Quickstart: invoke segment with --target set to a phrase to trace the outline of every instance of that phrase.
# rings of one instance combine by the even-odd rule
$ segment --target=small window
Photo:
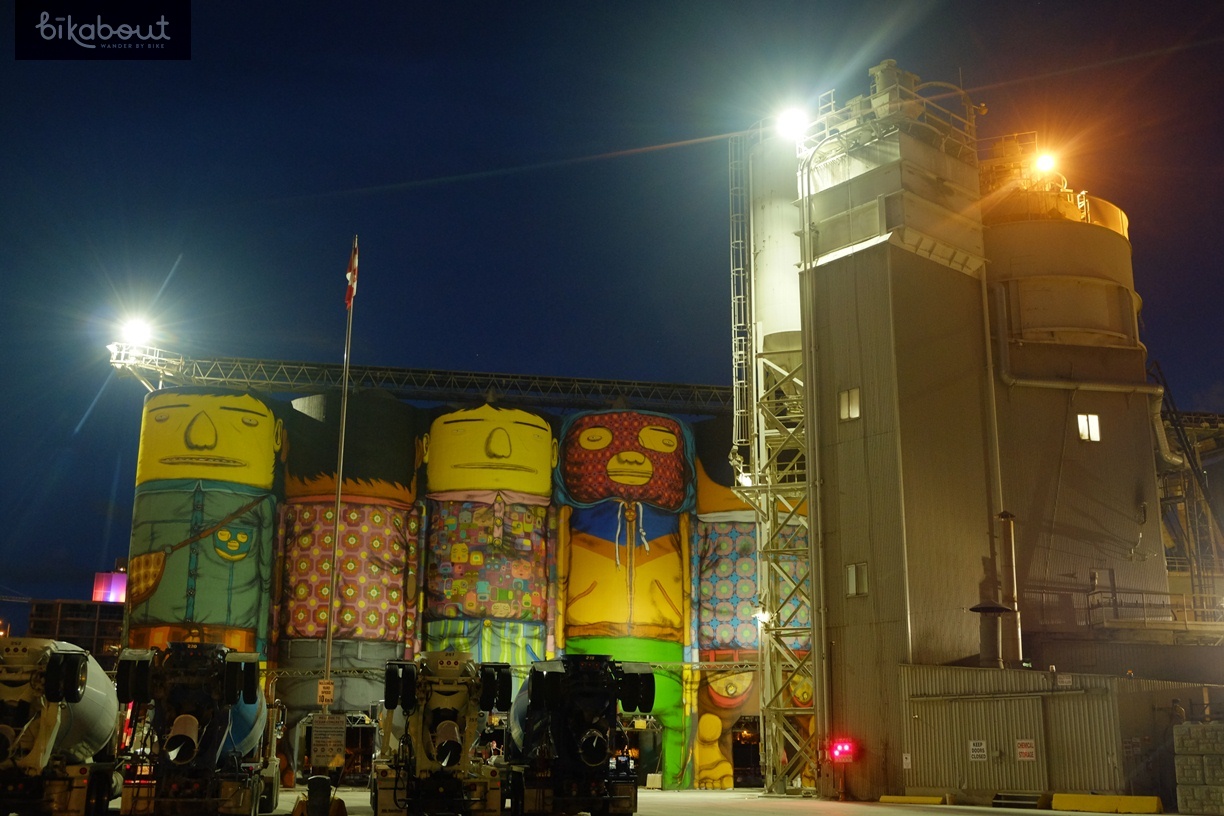
[[[846,421],[856,419],[860,417],[860,389],[856,387],[846,390],[840,391],[838,396],[839,402],[839,420]]]
[[[1095,414],[1078,414],[1079,439],[1086,441],[1099,442],[1101,438],[1100,435],[1099,416]]]
[[[866,562],[860,562],[846,565],[847,587],[847,596],[862,596],[866,595],[868,591],[867,572],[867,566]]]

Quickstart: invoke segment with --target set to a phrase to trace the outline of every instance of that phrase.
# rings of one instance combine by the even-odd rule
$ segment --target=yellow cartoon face
[[[137,465],[137,484],[164,479],[205,479],[238,483],[263,488],[272,487],[277,454],[281,447],[282,424],[265,404],[249,394],[203,393],[189,389],[154,392],[146,399],[141,431]]]
[[[426,453],[428,491],[433,492],[460,490],[512,490],[547,497],[551,492],[551,470],[556,463],[557,446],[548,423],[538,416],[516,409],[501,409],[485,404],[479,408],[453,412],[439,417],[432,423]]]

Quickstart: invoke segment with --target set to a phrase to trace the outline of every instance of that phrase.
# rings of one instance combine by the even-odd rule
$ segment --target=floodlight
[[[801,139],[808,125],[808,118],[806,112],[798,108],[790,108],[779,114],[776,120],[776,128],[778,135],[782,138],[795,141]]]
[[[124,342],[133,345],[144,345],[148,343],[152,335],[152,328],[148,322],[139,318],[133,318],[125,322],[122,328],[122,338]]]

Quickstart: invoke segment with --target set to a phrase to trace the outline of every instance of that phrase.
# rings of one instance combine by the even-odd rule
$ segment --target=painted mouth
[[[487,469],[527,472],[536,473],[537,469],[521,465],[497,463],[461,463],[452,466],[457,469],[476,469],[489,470]]]
[[[245,467],[246,461],[224,457],[205,456],[176,456],[160,458],[159,462],[166,465],[185,465],[227,467]]]
[[[652,475],[651,471],[643,472],[640,470],[616,469],[609,468],[608,471],[609,478],[617,483],[639,485],[644,484],[650,481]]]

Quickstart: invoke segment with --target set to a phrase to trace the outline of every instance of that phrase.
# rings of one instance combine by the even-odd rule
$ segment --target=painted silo
[[[690,635],[692,578],[689,574],[690,522],[695,490],[693,440],[688,426],[673,417],[653,413],[617,410],[579,413],[568,417],[562,429],[555,483],[556,499],[562,505],[558,559],[559,612],[558,645],[567,654],[607,654],[615,658],[674,666],[690,661],[694,650]],[[688,789],[692,781],[687,720],[692,701],[685,698],[688,670],[656,669],[653,713],[663,730],[663,789]]]
[[[331,629],[331,671],[367,670],[370,677],[335,676],[335,710],[366,712],[383,697],[380,679],[386,661],[413,655],[417,636],[417,576],[419,520],[415,476],[421,458],[415,409],[381,392],[361,391],[348,398],[339,525],[336,518],[336,468],[339,438],[340,395],[334,394],[297,400],[286,421],[288,453],[286,462],[285,499],[281,533],[282,565],[279,593],[278,668],[291,671],[279,680],[277,694],[287,707],[290,727],[317,708],[317,676],[326,666],[328,625]],[[328,619],[334,568],[337,600]]]
[[[267,401],[247,391],[189,385],[155,391],[146,396],[139,445],[129,560],[125,644],[134,648],[165,647],[171,642],[218,642],[238,651],[268,653],[275,546],[275,480],[282,443],[282,423]]]
[[[552,507],[552,469],[556,462],[557,446],[550,423],[538,413],[487,405],[442,412],[431,423],[426,455],[427,530],[424,539],[424,599],[422,637],[425,651],[456,650],[470,653],[480,662],[505,662],[514,667],[514,689],[521,684],[533,662],[551,657],[555,648],[548,635],[555,612],[555,595],[550,591],[555,517]]]

